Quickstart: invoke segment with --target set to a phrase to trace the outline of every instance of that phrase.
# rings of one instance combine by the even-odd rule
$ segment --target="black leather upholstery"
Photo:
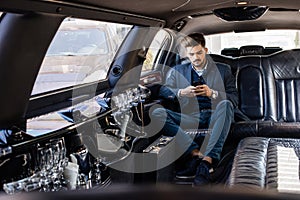
[[[270,104],[270,110],[268,118],[273,119],[276,121],[293,122],[300,121],[300,94],[299,90],[300,84],[300,49],[295,50],[285,51],[262,59],[262,63],[265,68],[265,73],[267,77],[266,85],[268,90],[266,91],[268,94],[267,99]]]
[[[251,119],[263,119],[264,113],[263,90],[263,75],[262,68],[260,60],[260,57],[243,57],[239,59],[238,71],[236,75],[237,77],[237,85],[239,94],[240,104],[239,109]]]
[[[299,157],[300,139],[267,138],[263,137],[249,137],[244,139],[240,142],[234,159],[232,169],[228,181],[228,187],[240,187],[252,189],[263,189],[265,188],[277,190],[278,186],[279,179],[281,178],[278,172],[279,166],[280,165],[278,161],[279,160],[278,147],[293,148],[297,157]],[[296,181],[300,177],[295,177]],[[296,162],[299,162],[297,158]]]
[[[239,49],[240,56],[249,55],[263,55],[264,53],[264,47],[259,45],[248,45],[246,46],[241,46]]]
[[[225,48],[221,51],[221,55],[229,56],[233,57],[237,57],[251,55],[269,55],[282,50],[282,48],[278,47],[265,47],[258,45],[245,45],[247,46],[242,46],[239,48]]]
[[[256,189],[264,188],[265,184],[266,170],[266,158],[268,149],[268,145],[269,139],[260,139],[262,138],[257,139],[253,137],[249,137],[241,141],[237,150],[234,160],[232,168],[231,173],[228,180],[228,184],[230,187],[235,186],[247,186],[252,187]]]
[[[283,51],[267,56],[246,56],[232,59],[236,68],[237,85],[240,97],[240,110],[250,118],[250,121],[237,122],[233,124],[227,140],[232,141],[240,142],[237,149],[228,181],[229,187],[238,187],[256,189],[271,189],[278,190],[279,173],[278,172],[278,156],[277,152],[279,147],[292,147],[299,158],[300,140],[300,49],[292,50]],[[287,190],[295,190],[288,185]],[[295,182],[299,182],[298,174]],[[296,159],[297,165],[300,159]],[[299,170],[297,167],[296,173],[297,175]]]
[[[300,64],[300,49],[295,49],[278,52],[270,55],[260,56],[245,56],[231,59],[223,56],[211,56],[218,62],[222,62],[222,57],[225,64],[231,64],[233,73],[236,75],[237,85],[240,100],[239,105],[240,110],[251,119],[251,121],[234,123],[229,138],[241,139],[250,136],[256,136],[292,138],[300,138]]]
[[[240,53],[238,48],[226,48],[221,51],[221,55],[230,56],[234,57],[238,57]]]
[[[231,132],[228,137],[228,140],[232,140],[239,141],[244,138],[247,137],[253,137],[257,136],[262,137],[270,137],[291,138],[300,138],[300,122],[292,122],[288,123],[284,122],[264,121],[252,120],[254,121],[247,121],[235,123],[232,127]]]

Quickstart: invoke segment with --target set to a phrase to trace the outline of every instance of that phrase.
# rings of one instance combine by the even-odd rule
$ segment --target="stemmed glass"
[[[65,143],[63,138],[55,138],[50,140],[50,144],[53,151],[54,165],[54,167],[61,168],[61,167],[65,167],[67,161],[66,156],[66,150]]]
[[[28,192],[39,189],[44,192],[57,191],[63,189],[62,185],[66,183],[63,177],[63,173],[65,168],[68,164],[68,159],[66,156],[66,149],[65,145],[64,138],[56,138],[51,140],[43,145],[38,144],[36,148],[36,157],[35,172],[32,176],[13,182],[4,184],[3,187],[6,193],[11,194],[24,190],[24,191]]]
[[[50,191],[50,186],[51,180],[49,176],[50,175],[50,171],[53,167],[53,152],[49,142],[44,145],[46,146],[40,147],[38,147],[37,152],[37,160],[38,168],[40,171],[40,184],[42,188],[41,191],[47,192]]]
[[[53,183],[53,190],[56,191],[61,189],[62,187],[62,183],[64,183],[63,174],[64,169],[66,166],[68,162],[68,160],[66,157],[66,152],[65,143],[63,138],[56,138],[50,140],[50,145],[53,152],[53,163],[54,163],[51,174],[51,180]]]

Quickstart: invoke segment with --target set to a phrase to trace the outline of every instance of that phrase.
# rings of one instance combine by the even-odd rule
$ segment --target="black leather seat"
[[[235,155],[234,161],[229,180],[229,186],[239,187],[238,186],[260,189],[265,188],[278,190],[278,160],[273,158],[274,154],[274,146],[290,147],[299,157],[300,141],[300,94],[299,90],[300,84],[300,49],[283,51],[268,56],[254,57],[245,57],[239,59],[239,65],[237,73],[237,84],[239,88],[240,96],[240,107],[243,112],[252,119],[249,121],[234,123],[227,139],[232,140],[241,141]],[[286,187],[287,191],[293,191],[293,187]],[[297,175],[300,169],[296,168]],[[296,179],[299,180],[299,174]]]
[[[221,51],[221,55],[229,56],[234,57],[239,57],[239,49],[237,48],[226,48]]]
[[[221,51],[221,55],[228,56],[233,58],[236,57],[252,55],[269,55],[282,50],[282,48],[278,47],[264,47],[260,45],[244,45],[246,46],[242,46],[239,48],[225,48],[222,50]]]
[[[242,140],[239,144],[228,181],[228,186],[232,188],[244,188],[256,190],[262,190],[266,189],[282,192],[300,192],[299,184],[299,172],[300,139],[277,138],[255,137],[249,137]]]
[[[239,49],[239,54],[240,56],[251,55],[264,55],[264,47],[259,45],[247,45],[245,46],[241,46]]]
[[[297,61],[300,59],[300,49],[284,51],[268,56],[253,56],[243,57],[238,60],[237,79],[237,85],[240,97],[240,110],[249,117],[252,121],[242,122],[238,122],[233,125],[230,136],[237,136],[242,139],[242,135],[249,136],[259,136],[293,138],[300,138],[300,94],[299,90],[300,84],[300,62]]]

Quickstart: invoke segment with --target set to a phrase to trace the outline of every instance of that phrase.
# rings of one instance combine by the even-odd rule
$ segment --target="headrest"
[[[240,56],[247,55],[263,55],[264,53],[264,47],[259,45],[249,45],[245,46],[241,46],[239,49],[240,53]]]
[[[278,47],[265,47],[264,52],[265,55],[269,55],[279,51],[284,50],[282,48]]]
[[[227,56],[238,57],[239,55],[239,49],[237,48],[224,48],[221,52],[221,54]]]

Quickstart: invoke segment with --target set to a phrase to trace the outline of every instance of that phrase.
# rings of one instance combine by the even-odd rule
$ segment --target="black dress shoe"
[[[194,179],[194,183],[193,186],[206,186],[210,184],[210,175],[209,171],[211,167],[211,164],[209,162],[202,160],[199,165],[197,169],[196,174]]]
[[[201,162],[201,158],[197,157],[199,156],[195,156],[191,159],[190,163],[189,163],[187,168],[180,171],[176,172],[176,178],[181,179],[185,179],[194,178],[196,173],[197,168],[200,162]]]

